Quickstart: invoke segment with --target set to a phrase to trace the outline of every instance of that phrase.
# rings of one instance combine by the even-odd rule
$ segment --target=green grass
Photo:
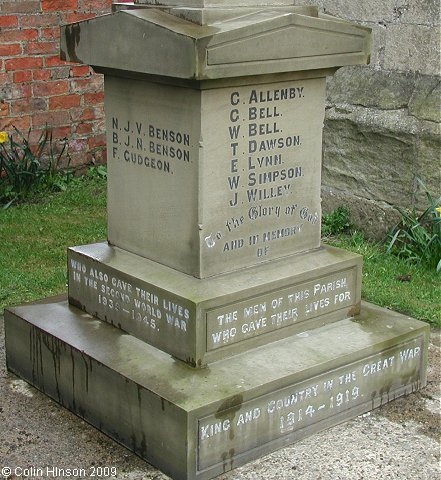
[[[4,307],[65,292],[67,287],[66,247],[99,241],[106,238],[106,204],[105,179],[96,175],[91,177],[75,181],[64,191],[41,200],[37,203],[17,205],[0,211],[0,313]],[[440,313],[440,274],[409,263],[386,252],[386,247],[365,242],[359,234],[341,234],[327,239],[328,243],[363,255],[364,259],[362,295],[364,299],[379,305],[396,310],[426,321],[434,325],[441,326]],[[402,281],[405,276],[410,276],[410,281]]]
[[[325,240],[329,244],[363,255],[363,267],[362,298],[378,305],[401,312],[430,323],[435,326],[441,327],[441,276],[433,269],[427,269],[420,266],[410,264],[409,262],[386,252],[386,247],[382,245],[376,245],[365,241],[358,232],[351,235],[341,235]]]
[[[106,238],[106,184],[103,178],[86,178],[73,181],[66,191],[50,195],[31,204],[23,204],[0,210],[0,314],[5,307],[65,292],[67,287],[67,273],[66,250],[68,246],[95,242]]]

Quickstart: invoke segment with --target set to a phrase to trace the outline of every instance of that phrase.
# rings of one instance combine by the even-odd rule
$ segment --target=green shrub
[[[405,259],[411,263],[425,266],[431,269],[441,270],[441,197],[434,199],[427,190],[422,181],[417,179],[424,191],[429,205],[423,213],[419,213],[416,208],[409,210],[397,208],[401,215],[401,220],[393,229],[389,235],[390,240],[387,251],[396,255],[401,258]]]
[[[53,144],[52,132],[46,128],[42,133],[37,143],[33,146],[30,141],[31,129],[26,136],[14,127],[14,133],[10,135],[6,132],[0,132],[0,203],[6,208],[14,202],[26,199],[38,192],[63,190],[71,175],[69,167],[69,158],[66,154],[68,165],[62,169],[61,165],[66,149],[66,142],[62,143],[61,148],[55,148]]]
[[[95,165],[90,167],[89,168],[85,175],[89,178],[95,180],[106,180],[107,178],[107,166],[105,165]]]
[[[348,232],[351,227],[350,214],[350,210],[345,206],[341,206],[328,214],[322,214],[322,236],[332,236],[340,234],[344,232]]]

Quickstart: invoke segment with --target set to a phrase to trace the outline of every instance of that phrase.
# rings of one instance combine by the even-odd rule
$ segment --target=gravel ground
[[[440,454],[441,412],[441,398],[440,383],[441,375],[440,330],[433,330],[429,361],[428,386],[420,391],[400,399],[351,421],[320,433],[221,476],[220,480],[267,480],[271,479],[322,480],[359,480],[405,479],[420,480],[441,478]],[[95,478],[138,479],[167,479],[169,478],[23,381],[6,371],[4,345],[4,324],[1,318],[0,323],[0,478],[90,478],[95,474]],[[67,476],[57,469],[78,469]]]

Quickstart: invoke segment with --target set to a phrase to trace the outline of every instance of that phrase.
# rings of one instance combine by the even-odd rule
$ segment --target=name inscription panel
[[[246,402],[240,403],[240,395],[231,400],[236,406],[198,420],[198,467],[200,471],[216,465],[234,461],[235,457],[252,449],[289,436],[294,436],[296,432],[305,429],[312,433],[320,430],[320,424],[334,416],[350,418],[359,413],[370,410],[381,403],[382,399],[391,400],[394,396],[403,394],[406,387],[408,391],[419,382],[422,363],[422,338],[420,337],[409,342],[315,377]]]
[[[105,98],[108,160],[108,239],[111,244],[191,274],[198,273],[198,211],[198,155],[200,135],[200,94],[194,90],[108,76],[105,80],[106,94]]]
[[[202,207],[203,229],[201,233],[203,268],[210,274],[220,270],[226,270],[270,260],[286,255],[315,248],[320,245],[320,222],[321,218],[320,199],[322,136],[324,113],[324,78],[203,91],[202,98],[202,124],[203,156],[200,167],[203,180],[200,186],[204,202]]]
[[[320,243],[320,200],[322,133],[324,114],[325,80],[320,78],[258,85],[200,90],[111,77],[106,79],[106,105],[109,182],[108,207],[108,237],[111,244],[201,278],[239,269],[318,247]]]

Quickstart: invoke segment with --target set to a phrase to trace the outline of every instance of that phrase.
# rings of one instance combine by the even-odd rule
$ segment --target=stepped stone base
[[[427,324],[369,304],[363,304],[361,315],[298,334],[209,365],[206,369],[195,369],[134,337],[63,302],[15,307],[5,314],[7,364],[8,368],[87,421],[176,479],[207,479],[323,429],[344,421],[425,385],[429,328]]]
[[[70,248],[68,252],[69,287],[69,302],[96,317],[120,328],[130,334],[194,366],[200,367],[209,363],[306,330],[355,315],[360,312],[362,258],[358,255],[336,248],[327,246],[297,255],[287,256],[280,260],[206,279],[199,279],[105,243]]]

